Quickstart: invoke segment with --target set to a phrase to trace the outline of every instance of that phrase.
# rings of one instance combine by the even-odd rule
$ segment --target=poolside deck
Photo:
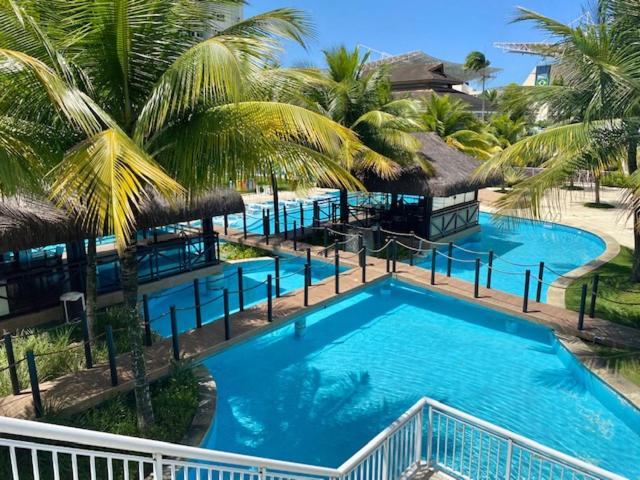
[[[599,319],[585,319],[585,330],[577,331],[577,313],[549,305],[530,302],[528,313],[522,313],[522,298],[495,290],[480,289],[480,298],[473,298],[473,284],[437,273],[435,285],[430,284],[431,272],[424,268],[398,263],[395,274],[386,273],[386,261],[368,256],[367,261],[367,284],[394,276],[399,279],[418,286],[450,295],[551,327],[568,340],[565,345],[579,349],[580,343],[572,344],[571,339],[580,338],[614,346],[640,349],[640,331]],[[180,335],[180,348],[183,360],[196,362],[222,349],[280,325],[305,310],[303,303],[304,291],[300,289],[273,300],[273,323],[267,323],[267,306],[265,302],[231,316],[233,339],[225,342],[223,322],[218,321]],[[41,384],[43,403],[52,405],[59,410],[77,411],[95,406],[117,393],[133,389],[133,380],[128,353],[118,356],[120,385],[111,388],[108,365],[102,365]],[[309,291],[309,308],[316,308],[359,289],[363,288],[357,256],[344,253],[340,264],[352,268],[340,274],[340,294],[335,296],[333,277],[315,283]],[[322,248],[298,242],[298,251],[293,251],[293,242],[272,236],[268,246],[262,237],[252,236],[245,240],[241,232],[229,229],[228,235],[220,237],[230,241],[255,246],[271,251],[304,256],[306,248],[311,248],[314,258],[322,259]],[[145,357],[150,380],[160,378],[168,373],[172,359],[171,340],[163,340],[146,349]],[[30,392],[26,390],[20,395],[0,398],[0,415],[27,418],[34,416]],[[635,404],[640,406],[640,391],[615,383],[614,379],[603,378]]]

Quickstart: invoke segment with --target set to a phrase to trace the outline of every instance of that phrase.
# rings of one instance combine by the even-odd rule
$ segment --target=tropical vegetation
[[[484,121],[486,114],[486,80],[489,78],[488,69],[491,63],[486,57],[485,54],[479,51],[472,51],[466,56],[464,67],[467,70],[480,74],[481,82],[482,119]]]
[[[632,276],[635,282],[640,281],[640,173],[637,168],[639,126],[638,109],[640,102],[640,33],[636,27],[640,19],[640,4],[633,0],[600,0],[594,9],[593,22],[573,26],[565,24],[530,10],[521,8],[517,20],[531,22],[554,39],[550,44],[530,44],[531,50],[537,54],[554,58],[556,62],[555,69],[562,79],[544,87],[523,87],[521,91],[531,103],[548,109],[553,124],[541,132],[517,142],[483,165],[479,175],[492,175],[510,166],[541,160],[542,172],[520,182],[499,201],[500,212],[528,213],[535,217],[541,216],[546,194],[559,188],[581,170],[590,171],[597,180],[606,170],[619,169],[629,178],[630,186],[623,200],[634,220],[635,236],[635,249]]]
[[[293,169],[307,178],[354,188],[357,184],[344,165],[362,147],[354,133],[327,117],[295,105],[264,99],[268,92],[300,84],[297,72],[268,67],[276,63],[282,38],[302,43],[311,28],[306,16],[295,10],[280,9],[250,18],[203,40],[200,36],[204,24],[215,24],[218,11],[201,2],[180,0],[50,0],[46,2],[1,0],[0,5],[0,155],[0,184],[3,196],[19,193],[47,196],[71,214],[91,236],[115,232],[121,263],[124,304],[129,316],[128,326],[140,427],[145,430],[154,420],[142,350],[142,333],[137,311],[136,210],[152,190],[170,200],[177,195],[196,196],[201,190],[262,169],[266,161],[286,171]],[[241,0],[226,0],[219,4],[237,3]]]

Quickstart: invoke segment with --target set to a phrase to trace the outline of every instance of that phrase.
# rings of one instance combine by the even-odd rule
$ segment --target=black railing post
[[[361,258],[362,278],[362,283],[365,284],[366,282],[366,269],[367,249],[366,245],[363,245],[361,252]]]
[[[305,230],[304,229],[304,203],[302,202],[300,202],[300,223],[301,233],[304,237]]]
[[[145,338],[144,336],[145,346],[150,347],[152,344],[152,339],[150,322],[149,303],[148,295],[143,293],[143,316],[144,328]]]
[[[32,394],[33,402],[34,409],[36,418],[40,418],[43,414],[43,410],[36,365],[35,360],[34,352],[30,350],[26,352],[26,356]]]
[[[595,318],[596,303],[599,284],[599,273],[594,274],[591,294],[591,298],[589,314],[589,318]]]
[[[238,266],[237,273],[238,298],[239,306],[239,311],[244,311],[244,299],[243,276],[243,268]]]
[[[225,213],[223,217],[224,221],[224,233],[226,237],[228,234],[228,214]]]
[[[17,371],[14,352],[12,342],[12,338],[10,333],[6,333],[4,336],[4,341],[7,359],[7,364],[8,366],[13,395],[18,395],[20,392],[20,386]]]
[[[293,245],[294,251],[297,251],[297,221],[294,221],[293,224]]]
[[[325,258],[329,257],[328,256],[328,238],[329,240],[328,232],[328,228],[329,227],[325,226],[323,232],[324,253]]]
[[[170,308],[171,331],[172,333],[172,346],[173,356],[174,360],[179,361],[180,357],[179,338],[179,334],[177,324],[176,308],[173,304]]]
[[[394,236],[393,241],[393,256],[392,269],[393,273],[397,273],[397,240]]]
[[[283,210],[284,230],[284,239],[285,241],[288,240],[288,222],[287,209],[286,205],[283,205]]]
[[[388,238],[385,238],[385,245],[384,250],[385,248],[386,268],[386,272],[390,274],[391,269],[390,264],[390,242]]]
[[[313,203],[312,226],[314,227],[318,227],[319,225],[319,205],[317,200],[314,200]]]
[[[339,283],[340,272],[339,257],[339,251],[338,244],[336,244],[335,247],[335,256],[334,260],[335,268],[335,294],[339,294],[340,290]]]
[[[306,260],[309,265],[311,265],[311,248],[307,248],[306,251]]]
[[[231,340],[231,327],[230,323],[229,304],[229,294],[228,289],[225,288],[223,291],[223,298],[224,318],[225,340]]]
[[[270,230],[270,209],[266,209],[265,226],[265,242],[268,246],[269,244]]]
[[[109,325],[105,327],[106,333],[106,339],[108,351],[108,359],[110,371],[111,386],[118,386],[118,375],[116,361],[116,356],[117,354],[113,337],[113,328]]]
[[[308,279],[310,275],[309,270],[310,266],[307,264],[305,264],[304,271],[304,305],[306,308],[309,304],[309,283]]]
[[[281,296],[280,287],[280,259],[279,255],[274,257],[275,267],[275,293],[277,299]]]
[[[451,277],[452,272],[453,252],[453,242],[449,242],[448,246],[448,250],[447,271],[447,277]]]
[[[194,299],[195,304],[196,322],[196,328],[198,329],[202,328],[202,318],[201,305],[199,279],[193,279]]]
[[[584,329],[584,320],[586,304],[587,290],[587,283],[582,285],[581,293],[581,297],[579,309],[578,330],[581,331]]]
[[[437,249],[434,247],[432,250],[431,272],[431,276],[430,281],[431,285],[435,285],[436,283],[437,254]]]
[[[488,262],[487,278],[486,287],[487,289],[491,289],[492,281],[493,264],[494,260],[494,252],[495,251],[491,250],[489,251]]]
[[[267,319],[270,324],[273,320],[273,309],[272,286],[273,278],[271,274],[267,274],[267,300],[268,304],[267,313]]]
[[[246,211],[243,211],[243,236],[245,240],[248,238],[247,222]]]
[[[85,360],[85,365],[87,369],[93,368],[93,360],[89,330],[88,322],[87,320],[86,311],[83,311],[81,315],[81,327],[82,331],[83,341]]]
[[[528,311],[529,293],[530,283],[531,271],[527,269],[525,272],[525,281],[524,288],[523,303],[523,307],[522,311],[525,313],[529,312]]]
[[[479,258],[476,258],[475,263],[475,269],[474,290],[474,298],[479,298],[479,293],[480,271],[480,267],[481,263]]]
[[[539,303],[541,302],[542,291],[543,283],[543,279],[545,267],[545,263],[544,262],[540,262],[539,266],[537,283],[536,296],[536,302]]]

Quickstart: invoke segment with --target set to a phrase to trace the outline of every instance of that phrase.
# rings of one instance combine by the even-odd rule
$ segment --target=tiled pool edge
[[[570,284],[574,282],[576,277],[581,277],[593,271],[614,259],[621,252],[621,246],[613,237],[606,233],[594,229],[591,233],[599,237],[605,244],[605,251],[599,256],[586,264],[571,271],[557,278],[551,285],[547,293],[547,303],[561,308],[566,308],[565,299],[566,289]]]

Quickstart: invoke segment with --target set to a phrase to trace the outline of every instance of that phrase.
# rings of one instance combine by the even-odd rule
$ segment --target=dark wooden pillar
[[[216,247],[216,241],[212,218],[205,218],[201,220],[202,224],[202,230],[203,242],[205,254],[205,261],[207,264],[212,263],[216,260],[216,255],[215,251]]]
[[[425,196],[424,207],[424,219],[425,217],[423,228],[423,235],[425,239],[430,240],[430,229],[431,219],[433,211],[433,198],[430,196]]]
[[[75,240],[66,244],[67,262],[67,267],[69,282],[69,287],[71,291],[75,291],[84,292],[85,288],[85,275],[86,261],[87,257],[84,240]]]

